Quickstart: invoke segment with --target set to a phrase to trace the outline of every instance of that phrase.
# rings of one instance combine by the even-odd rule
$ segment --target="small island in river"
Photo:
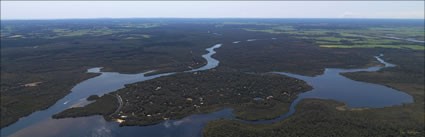
[[[137,125],[150,125],[171,119],[179,119],[192,114],[211,112],[226,108],[233,108],[235,117],[246,120],[262,120],[275,118],[287,112],[292,101],[296,99],[298,94],[313,89],[303,81],[293,78],[276,74],[252,74],[244,73],[223,69],[214,69],[205,71],[180,73],[165,77],[160,77],[156,79],[127,85],[124,88],[112,93],[122,97],[123,103],[119,112],[109,116],[97,109],[87,109],[88,107],[97,106],[105,109],[116,108],[115,105],[105,106],[105,104],[93,103],[81,108],[84,114],[79,113],[75,113],[76,108],[72,108],[64,111],[54,116],[54,118],[58,118],[84,116],[98,114],[102,114],[107,119],[114,119],[120,122],[120,126]],[[107,94],[96,101],[105,100],[109,94]],[[114,112],[110,111],[109,115]]]
[[[115,96],[110,94],[106,94],[101,97],[97,96],[98,95],[93,95],[87,98],[88,101],[96,101],[83,107],[72,107],[64,111],[59,113],[52,116],[54,118],[59,118],[76,117],[80,117],[94,115],[101,115],[105,116],[106,119],[111,113],[112,115],[117,108],[118,108],[119,104],[116,100],[117,100]]]

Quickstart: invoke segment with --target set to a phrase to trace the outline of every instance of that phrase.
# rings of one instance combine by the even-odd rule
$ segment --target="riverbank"
[[[203,137],[221,137],[225,136],[240,137],[270,137],[293,136],[312,136],[316,137],[339,136],[349,137],[370,136],[416,136],[418,137],[423,136],[423,121],[414,118],[420,113],[411,111],[418,108],[404,107],[394,107],[356,111],[341,111],[336,109],[336,107],[343,106],[343,103],[331,100],[313,99],[307,99],[302,101],[296,106],[297,110],[293,115],[275,123],[259,124],[249,124],[241,122],[237,120],[225,119],[221,119],[213,121],[207,124],[203,131]]]
[[[347,77],[359,81],[364,81],[384,85],[388,87],[408,93],[414,98],[414,102],[410,104],[397,105],[380,108],[356,109],[351,109],[345,108],[348,104],[331,100],[305,99],[299,102],[296,107],[296,112],[290,116],[274,123],[258,124],[250,124],[236,120],[226,119],[215,120],[207,124],[203,131],[203,137],[234,136],[234,137],[275,136],[315,136],[319,137],[332,136],[346,136],[350,137],[367,136],[406,136],[421,137],[425,133],[424,128],[424,102],[423,65],[423,53],[413,53],[407,54],[400,51],[396,51],[388,50],[382,58],[391,63],[397,64],[397,66],[371,72],[359,72],[341,73]],[[405,57],[400,58],[401,54]]]
[[[158,78],[153,81],[146,81],[128,85],[126,87],[115,92],[112,94],[120,94],[124,102],[119,114],[113,115],[113,119],[122,119],[121,126],[140,125],[152,125],[167,120],[172,120],[179,119],[194,114],[205,113],[231,107],[235,108],[234,115],[239,118],[249,120],[260,120],[276,118],[288,111],[289,105],[297,96],[299,93],[307,91],[312,89],[305,82],[292,78],[275,74],[249,74],[218,69],[204,71],[185,73],[180,73],[173,75]],[[258,101],[254,98],[262,98]],[[63,113],[71,112],[66,110]]]
[[[14,123],[23,117],[30,116],[33,112],[42,111],[47,109],[53,105],[60,99],[64,97],[71,92],[71,88],[80,82],[97,76],[99,74],[88,74],[84,72],[87,69],[83,68],[80,69],[65,70],[46,73],[22,73],[18,74],[12,73],[1,73],[1,79],[2,83],[1,90],[1,122],[0,127],[3,128],[8,126]],[[19,85],[20,82],[18,82],[11,84],[11,79],[14,79],[18,77],[23,78],[22,83],[34,81],[43,81],[36,86],[27,86]]]
[[[185,72],[158,78],[154,81],[142,82],[128,85],[124,88],[112,93],[118,95],[126,101],[120,106],[120,113],[111,115],[104,119],[117,119],[121,126],[126,125],[150,125],[158,123],[165,120],[182,118],[189,115],[194,114],[211,112],[230,107],[235,108],[235,116],[242,119],[251,120],[263,120],[276,118],[285,113],[289,110],[289,105],[296,97],[301,92],[311,90],[311,87],[304,82],[296,79],[274,74],[250,74],[223,69],[215,70],[217,69],[209,70],[218,66],[219,61],[211,57],[215,53],[214,49],[222,47],[220,43],[206,49],[209,53],[202,56],[208,62],[205,66]],[[84,107],[76,109],[72,108],[53,116],[57,118],[87,116],[97,114],[104,114],[95,109],[90,109]],[[163,102],[168,99],[170,102]],[[188,86],[187,83],[193,83]],[[158,85],[155,87],[151,86]]]
[[[88,116],[95,115],[103,115],[106,120],[110,120],[110,119],[109,115],[114,113],[119,107],[120,105],[118,101],[116,96],[111,94],[106,94],[101,97],[97,99],[95,99],[95,102],[89,104],[83,107],[73,107],[52,116],[52,118],[58,119],[63,118],[71,118]]]
[[[177,24],[169,25],[174,29],[164,26],[153,28],[136,28],[140,21],[126,20],[131,25],[127,27],[123,27],[117,22],[110,20],[106,20],[102,23],[96,25],[103,28],[107,28],[112,32],[105,35],[93,35],[91,32],[83,36],[79,35],[75,35],[63,37],[49,38],[43,37],[57,35],[50,30],[60,29],[64,25],[67,29],[88,32],[95,29],[82,29],[89,26],[85,23],[78,23],[71,21],[60,22],[50,21],[28,21],[31,25],[20,21],[1,24],[13,28],[10,33],[24,33],[27,37],[17,38],[1,37],[1,107],[1,122],[0,127],[3,129],[19,120],[29,116],[36,112],[45,110],[51,107],[62,98],[71,93],[72,87],[79,83],[96,76],[96,74],[87,74],[86,70],[91,67],[102,66],[104,67],[103,71],[130,74],[138,73],[154,69],[164,73],[167,72],[190,70],[189,67],[196,68],[201,66],[207,62],[200,56],[205,53],[204,49],[218,41],[210,37],[213,34],[206,34],[207,28],[202,25],[191,24],[190,27],[184,24]],[[145,31],[149,31],[151,38],[131,39],[127,39],[131,34],[133,38],[138,35],[147,35]],[[141,30],[137,32],[123,33],[116,30],[124,30],[128,31]],[[33,86],[24,86],[28,83],[43,82]],[[199,30],[191,30],[192,26],[202,28]],[[26,33],[30,27],[33,33]],[[123,34],[117,35],[118,32]]]

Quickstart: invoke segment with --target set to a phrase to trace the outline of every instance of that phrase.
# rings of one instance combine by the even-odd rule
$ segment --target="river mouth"
[[[51,116],[81,102],[81,100],[93,94],[102,95],[123,88],[125,84],[133,83],[152,79],[163,76],[175,74],[175,72],[165,73],[149,76],[144,75],[152,71],[136,74],[122,74],[114,72],[101,72],[101,67],[93,68],[88,70],[89,73],[101,73],[101,75],[82,82],[78,84],[72,89],[72,93],[60,100],[53,106],[46,110],[34,113],[5,128],[1,129],[1,136],[82,136],[118,136],[123,137],[136,135],[150,137],[172,136],[176,137],[201,136],[203,127],[210,121],[221,118],[237,119],[233,115],[231,109],[226,109],[211,113],[203,114],[191,115],[179,120],[166,120],[158,124],[147,126],[119,127],[117,122],[108,122],[104,120],[102,116],[95,116],[75,118],[57,119],[52,119]],[[285,75],[303,80],[313,86],[313,90],[300,94],[296,100],[291,105],[290,111],[276,119],[256,121],[244,121],[250,123],[266,123],[278,121],[294,113],[296,104],[301,100],[307,98],[333,99],[347,103],[348,107],[384,107],[413,102],[413,98],[408,94],[383,86],[362,82],[354,81],[344,77],[340,73],[347,72],[370,71],[379,71],[382,67],[372,67],[364,69],[337,69],[327,68],[322,76],[310,77],[282,72],[273,72],[275,73]],[[217,44],[205,50],[209,52],[201,57],[207,59],[207,64],[197,69],[186,71],[184,72],[192,72],[206,70],[218,67],[219,61],[211,57],[216,53],[214,49],[222,47],[222,44]],[[377,56],[376,59],[385,65],[384,67],[390,67],[395,66],[384,61]],[[347,90],[347,86],[350,87],[362,87],[362,90]],[[242,41],[247,42],[258,40],[256,39]],[[240,41],[233,44],[243,43]]]

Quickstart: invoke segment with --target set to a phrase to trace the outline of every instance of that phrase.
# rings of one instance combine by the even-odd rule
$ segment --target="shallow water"
[[[137,74],[121,74],[113,72],[99,72],[100,68],[94,68],[88,70],[88,72],[95,73],[101,73],[101,75],[87,80],[82,82],[78,84],[71,90],[72,92],[63,98],[56,102],[56,104],[52,106],[45,110],[32,113],[31,115],[22,118],[15,123],[7,127],[1,129],[1,135],[6,136],[15,132],[26,128],[31,127],[40,128],[36,125],[43,123],[54,123],[60,125],[61,121],[67,121],[65,120],[60,120],[52,119],[51,116],[64,110],[70,107],[81,106],[89,102],[84,101],[88,96],[96,94],[101,95],[123,88],[125,84],[134,83],[134,82],[143,81],[163,76],[174,74],[175,73],[167,73],[145,77],[144,74],[148,73],[148,72]]]
[[[177,120],[167,120],[155,125],[147,126],[119,127],[117,122],[106,122],[102,116],[94,116],[77,118],[55,119],[51,119],[52,115],[60,112],[72,106],[82,106],[88,103],[85,98],[93,94],[102,95],[122,88],[127,84],[153,79],[158,77],[171,75],[175,72],[161,74],[150,76],[143,76],[148,72],[137,74],[121,74],[113,72],[100,72],[100,68],[93,68],[88,70],[89,73],[101,73],[101,75],[82,82],[78,84],[73,88],[71,93],[59,101],[49,109],[34,113],[27,117],[22,118],[17,122],[7,127],[1,129],[1,136],[25,136],[38,137],[59,136],[63,137],[70,136],[89,136],[93,137],[100,136],[104,137],[113,136],[126,137],[126,136],[167,137],[171,136],[176,137],[182,137],[201,136],[202,130],[207,122],[220,118],[224,118],[237,119],[232,116],[232,109],[227,109],[221,110],[213,113],[193,115]],[[282,72],[273,72],[279,74],[291,76],[305,81],[315,89],[301,94],[291,105],[290,111],[278,118],[272,120],[254,121],[244,121],[251,123],[261,123],[274,122],[282,119],[294,113],[296,104],[301,100],[307,98],[333,99],[347,103],[349,107],[383,107],[413,102],[412,97],[403,92],[398,91],[384,86],[351,80],[340,75],[340,72],[376,71],[384,67],[373,67],[364,69],[337,69],[329,68],[325,70],[324,74],[314,77],[310,77]],[[208,53],[202,56],[209,62],[204,66],[197,69],[186,71],[191,72],[210,69],[218,66],[219,61],[211,57],[215,53],[214,49],[219,48],[222,44],[217,44],[212,47],[207,49]],[[395,66],[376,57],[376,59],[388,67]]]
[[[13,134],[12,136],[20,136],[43,137],[55,137],[59,136],[64,137],[82,137],[86,136],[93,137],[133,137],[136,135],[140,137],[188,137],[201,136],[201,132],[206,123],[219,117],[222,118],[232,118],[231,113],[232,109],[225,109],[212,113],[206,114],[192,115],[179,120],[168,120],[155,125],[139,127],[140,126],[133,126],[119,127],[117,122],[108,122],[104,120],[102,116],[95,116],[76,118],[61,119],[52,121],[53,120],[42,121],[32,126]]]
[[[12,134],[16,135],[25,136],[35,136],[34,132],[40,132],[36,130],[50,130],[50,126],[44,129],[40,127],[46,127],[44,126],[39,126],[48,124],[53,125],[64,125],[66,128],[67,123],[74,123],[78,121],[82,122],[88,118],[71,118],[72,122],[68,119],[52,119],[51,116],[64,110],[71,107],[83,106],[89,103],[86,99],[88,96],[96,94],[100,96],[107,93],[123,88],[125,84],[128,84],[153,79],[158,77],[171,75],[176,73],[175,72],[165,73],[149,76],[143,76],[146,74],[152,72],[152,71],[136,74],[122,74],[115,72],[100,72],[101,67],[94,68],[88,69],[87,73],[101,73],[101,75],[84,81],[78,84],[70,90],[73,91],[63,98],[58,101],[52,106],[45,110],[41,111],[35,112],[28,116],[20,119],[15,123],[7,127],[1,129],[1,136],[7,136]],[[205,49],[209,52],[201,57],[206,59],[208,63],[204,66],[200,68],[188,71],[186,72],[191,72],[205,70],[209,69],[214,68],[219,65],[219,61],[211,57],[215,53],[214,49],[219,48],[222,44],[217,44],[212,47]],[[65,129],[59,133],[61,134],[55,134],[52,136],[63,136],[69,129]],[[82,134],[78,136],[88,135],[86,134]],[[45,135],[39,135],[42,136],[48,136],[47,134]],[[92,125],[95,123],[91,123],[88,125]],[[92,130],[90,129],[84,129],[87,130]],[[96,129],[95,127],[92,129]]]
[[[390,107],[394,105],[398,105],[410,103],[413,103],[413,97],[404,92],[400,91],[380,85],[352,80],[341,75],[339,73],[350,72],[359,72],[364,71],[368,72],[377,71],[385,67],[394,67],[395,65],[386,62],[377,56],[375,58],[381,63],[385,66],[379,66],[362,69],[346,69],[326,68],[323,74],[313,77],[306,76],[283,72],[272,72],[274,73],[288,76],[303,80],[314,88],[310,91],[299,94],[298,98],[291,104],[289,112],[283,115],[278,118],[270,120],[254,121],[243,121],[250,123],[265,123],[274,122],[282,119],[293,114],[295,111],[295,107],[297,103],[303,99],[312,98],[327,99],[331,99],[339,101],[346,103],[348,108],[352,108],[369,107],[373,108]]]

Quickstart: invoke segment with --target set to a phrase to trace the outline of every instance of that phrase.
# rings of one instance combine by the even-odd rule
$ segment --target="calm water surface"
[[[94,116],[77,118],[55,119],[51,119],[52,115],[60,112],[70,107],[82,106],[91,102],[84,100],[89,96],[94,94],[101,95],[123,88],[125,84],[128,84],[143,81],[174,74],[174,72],[170,73],[166,73],[150,76],[143,76],[148,72],[137,74],[123,74],[112,72],[100,72],[100,68],[93,68],[88,70],[89,73],[101,73],[101,75],[87,80],[80,83],[73,88],[71,93],[59,101],[54,105],[48,109],[34,113],[5,128],[1,129],[1,136],[24,136],[39,137],[58,136],[65,137],[69,136],[90,137],[95,137],[99,136],[106,137],[111,136],[124,137],[128,136],[165,137],[184,137],[201,136],[202,129],[208,121],[214,120],[220,118],[226,118],[235,119],[232,115],[232,109],[226,109],[212,113],[206,114],[193,115],[177,120],[167,120],[156,125],[148,126],[119,127],[117,122],[106,122],[102,116]],[[343,69],[326,69],[324,74],[314,77],[310,77],[281,72],[273,72],[279,74],[291,76],[305,81],[315,89],[301,94],[292,104],[289,112],[276,119],[260,121],[244,121],[251,123],[261,123],[274,122],[282,119],[294,113],[296,104],[301,100],[305,98],[310,98],[333,99],[347,103],[349,107],[383,107],[408,103],[412,103],[412,97],[403,92],[398,91],[384,86],[362,82],[353,81],[340,75],[340,72],[376,71],[384,67],[373,67],[365,69],[353,69],[349,70]],[[212,47],[207,49],[208,53],[202,56],[209,62],[204,66],[187,72],[192,72],[210,69],[218,66],[219,61],[211,57],[215,53],[214,49],[219,48],[222,44],[217,44]],[[395,66],[375,57],[387,67]],[[241,44],[240,41],[233,44]]]
[[[56,119],[52,119],[51,116],[68,108],[82,106],[83,106],[91,102],[85,100],[89,96],[94,94],[101,95],[123,88],[125,84],[129,84],[152,79],[163,76],[175,74],[175,72],[159,74],[150,76],[143,76],[151,71],[137,74],[122,74],[114,72],[100,72],[100,67],[97,68],[88,69],[88,73],[101,73],[101,75],[82,82],[78,84],[71,90],[72,92],[58,101],[52,106],[45,110],[32,113],[31,115],[22,118],[15,123],[7,127],[1,129],[1,136],[29,136],[33,137],[38,136],[96,136],[97,131],[98,132],[104,135],[101,136],[109,136],[109,130],[112,135],[127,135],[127,132],[133,133],[132,129],[136,129],[133,127],[119,128],[115,122],[107,122],[100,116],[78,118]],[[202,56],[208,63],[204,66],[200,68],[188,71],[190,72],[205,70],[218,66],[219,61],[211,57],[215,53],[214,49],[219,48],[222,44],[218,44],[206,49],[208,53]],[[226,110],[217,112],[220,114],[213,113],[207,116],[196,115],[185,118],[182,122],[174,122],[177,123],[182,123],[186,126],[203,123],[206,123],[206,120],[213,116],[220,117],[224,117],[218,112],[225,112]],[[149,127],[142,128],[147,130],[143,132],[149,136],[153,135],[148,133],[153,133],[157,132],[158,136],[164,136],[163,132],[157,131],[152,131],[152,129],[159,126],[149,126]],[[176,127],[172,132],[183,132],[180,127]],[[194,122],[186,125],[187,121],[192,121],[193,117],[198,119]],[[170,124],[173,125],[182,125],[180,124]],[[141,130],[136,127],[137,131]],[[169,132],[169,135],[174,135]],[[168,128],[174,126],[167,126]],[[196,126],[200,128],[202,126]]]
[[[400,91],[380,85],[369,83],[356,81],[352,80],[340,75],[340,73],[349,72],[357,72],[364,71],[368,72],[377,71],[385,67],[394,67],[395,65],[386,62],[377,56],[375,58],[381,63],[385,66],[379,66],[362,69],[343,69],[327,68],[322,75],[311,77],[289,73],[283,72],[272,72],[274,73],[288,76],[303,80],[313,87],[312,91],[305,92],[300,94],[296,100],[291,104],[289,112],[283,115],[276,119],[259,121],[244,121],[250,123],[265,123],[277,121],[289,116],[295,112],[295,107],[297,103],[303,99],[309,98],[330,99],[340,101],[346,103],[348,108],[370,107],[372,108],[389,107],[395,105],[399,105],[409,103],[413,103],[413,97],[409,95],[404,92]]]

